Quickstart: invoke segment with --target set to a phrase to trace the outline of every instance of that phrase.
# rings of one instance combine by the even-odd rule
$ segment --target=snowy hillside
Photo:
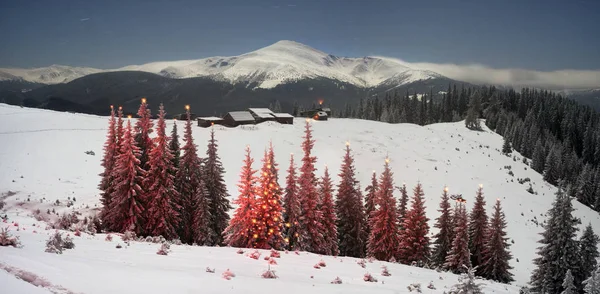
[[[360,87],[372,87],[380,85],[402,85],[417,81],[443,77],[431,71],[411,69],[396,59],[377,57],[349,58],[333,56],[310,47],[293,41],[280,41],[274,44],[255,51],[238,56],[226,57],[213,57],[195,60],[156,62],[140,65],[131,65],[116,69],[103,70],[90,68],[79,68],[54,65],[46,68],[30,69],[0,69],[0,79],[8,79],[12,76],[21,78],[27,81],[51,84],[68,82],[72,80],[92,73],[129,70],[150,72],[173,78],[207,77],[232,82],[257,82],[260,88],[271,88],[282,83],[310,78],[327,78],[353,84]]]
[[[53,209],[59,214],[76,210],[88,215],[99,208],[98,187],[102,149],[108,120],[104,117],[22,108],[0,104],[0,139],[3,143],[0,153],[0,199],[4,199],[8,222],[0,227],[9,226],[12,232],[20,236],[24,247],[20,249],[0,247],[0,268],[12,267],[39,275],[50,282],[75,292],[92,293],[123,292],[126,288],[128,293],[183,292],[201,289],[209,293],[264,293],[265,286],[272,292],[317,293],[408,293],[407,286],[415,282],[421,283],[425,293],[441,293],[456,282],[456,275],[375,261],[362,268],[351,258],[320,257],[309,253],[284,254],[274,267],[281,279],[264,281],[259,275],[268,267],[264,259],[253,260],[231,248],[172,246],[172,253],[167,256],[155,255],[159,245],[133,242],[130,248],[116,249],[115,244],[123,243],[117,235],[112,242],[104,241],[105,235],[75,237],[76,248],[60,256],[43,252],[44,243],[51,231],[45,230],[47,224],[32,217],[36,208],[41,211],[38,219],[53,220],[58,216],[45,212]],[[487,283],[485,293],[518,293],[518,285],[524,285],[529,279],[541,228],[534,221],[542,222],[554,198],[555,188],[543,182],[542,177],[523,163],[500,154],[503,138],[487,130],[483,132],[467,131],[462,122],[421,126],[406,124],[392,124],[350,119],[332,119],[312,122],[316,143],[313,151],[317,158],[318,176],[322,176],[323,166],[328,165],[335,184],[346,141],[350,142],[361,186],[365,188],[373,171],[381,172],[385,157],[389,156],[395,184],[399,186],[404,182],[411,190],[419,182],[423,184],[428,215],[431,227],[438,214],[437,209],[444,185],[448,186],[451,193],[461,193],[466,200],[469,210],[479,184],[483,185],[488,215],[497,197],[501,200],[508,224],[508,236],[514,243],[511,248],[514,257],[511,261],[516,282],[512,286]],[[280,172],[279,179],[285,178],[290,153],[301,155],[301,139],[304,121],[297,118],[293,126],[270,123],[232,129],[217,127],[216,135],[222,160],[226,171],[226,181],[232,199],[236,197],[238,176],[246,144],[251,147],[257,169],[263,151],[272,139]],[[576,216],[581,218],[582,226],[591,222],[596,232],[600,232],[600,215],[575,201]],[[0,271],[0,282],[16,289],[10,293],[30,293],[29,285]],[[209,129],[194,127],[194,139],[203,155],[209,135]],[[516,178],[530,178],[537,196],[527,192],[528,185],[519,184]],[[222,279],[220,274],[228,267],[238,276],[229,281]],[[380,281],[376,283],[363,282],[362,277],[368,270]],[[380,276],[382,264],[386,264],[393,276]],[[322,258],[328,266],[320,269],[312,268]],[[332,285],[328,282],[340,276],[344,284]],[[217,270],[214,274],[204,272],[207,266]],[[432,280],[437,290],[425,288]],[[65,207],[72,200],[73,206]]]

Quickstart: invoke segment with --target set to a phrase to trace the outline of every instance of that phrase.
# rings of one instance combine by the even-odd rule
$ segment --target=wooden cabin
[[[187,120],[187,115],[186,113],[182,113],[174,116],[175,119],[182,120]],[[191,120],[195,120],[197,117],[197,115],[193,113],[190,113],[190,116]]]
[[[234,111],[227,113],[223,118],[223,125],[230,127],[235,127],[241,125],[255,124],[256,122],[254,116],[248,111]]]
[[[293,124],[293,121],[294,119],[293,115],[286,113],[273,113],[273,117],[274,116],[276,121],[282,124]]]
[[[209,127],[213,125],[222,125],[224,121],[224,119],[223,118],[215,117],[199,117],[197,118],[198,124],[198,126],[206,128],[207,127]]]
[[[276,118],[271,110],[267,108],[249,108],[248,110],[252,115],[257,123],[260,123],[266,121],[276,121]]]

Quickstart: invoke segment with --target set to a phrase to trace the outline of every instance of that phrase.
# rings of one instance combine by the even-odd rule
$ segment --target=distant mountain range
[[[459,83],[432,71],[416,69],[397,59],[381,57],[348,58],[331,55],[294,41],[281,41],[253,52],[231,57],[213,57],[195,60],[156,62],[140,65],[132,65],[110,70],[57,65],[33,69],[0,69],[0,102],[59,110],[102,114],[106,113],[110,104],[123,105],[126,111],[134,112],[141,97],[147,97],[151,103],[163,102],[169,111],[175,114],[186,104],[190,104],[196,113],[203,115],[219,115],[228,111],[268,105],[278,99],[285,110],[290,111],[293,103],[308,104],[321,100],[334,107],[341,107],[346,103],[355,103],[359,98],[392,90],[426,93],[432,91],[436,93],[447,89],[449,83]]]

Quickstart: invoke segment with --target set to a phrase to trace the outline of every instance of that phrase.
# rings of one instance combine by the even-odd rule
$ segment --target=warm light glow
[[[314,118],[316,121],[318,119],[318,115],[315,115]]]
[[[253,237],[253,238],[257,239],[258,238],[258,234],[254,234]]]
[[[252,222],[255,223],[258,221],[256,219],[252,219]]]
[[[127,118],[130,119],[132,118],[132,115],[128,115]]]
[[[348,146],[350,146],[350,142],[348,141],[346,141],[345,145]]]
[[[122,110],[122,106],[118,106],[120,107],[117,109]]]
[[[306,118],[306,122],[309,122],[310,120],[310,118]]]
[[[386,158],[385,161],[387,163],[389,163],[389,158]]]
[[[185,109],[188,110],[190,110],[190,105],[185,105]]]
[[[291,227],[291,224],[290,223],[286,223],[286,227],[289,227],[287,228]]]
[[[289,243],[289,238],[285,238],[284,241],[287,243]]]
[[[270,170],[271,166],[272,165],[267,165],[267,169],[268,167]]]
[[[144,105],[146,102],[146,98],[142,98],[141,101]]]
[[[278,218],[276,217],[272,220],[277,221],[278,221]]]
[[[109,108],[114,109],[114,106],[112,105],[109,106],[111,107]]]
[[[318,101],[319,105],[322,105],[324,101],[322,100],[324,99],[321,99]]]
[[[446,192],[448,192],[449,188],[448,190],[448,187],[445,187],[444,190]]]
[[[269,233],[273,233],[274,230],[273,229],[269,229]]]
[[[483,184],[479,184],[479,188],[483,188]]]
[[[500,200],[498,197],[497,199],[498,203]]]
[[[177,121],[177,118],[172,119],[175,121]]]
[[[211,126],[214,126],[214,122],[211,122]]]

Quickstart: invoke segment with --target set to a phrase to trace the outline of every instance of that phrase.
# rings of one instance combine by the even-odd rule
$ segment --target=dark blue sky
[[[375,55],[395,57],[412,62],[454,63],[459,64],[478,63],[497,68],[518,68],[542,70],[568,69],[600,69],[600,5],[597,0],[488,0],[458,1],[446,0],[428,1],[372,0],[368,1],[348,0],[256,1],[244,0],[168,1],[108,0],[102,1],[30,0],[0,0],[0,67],[36,67],[57,64],[110,68],[156,61],[194,59],[218,55],[236,55],[254,50],[284,39],[297,41],[332,54],[353,57]]]

